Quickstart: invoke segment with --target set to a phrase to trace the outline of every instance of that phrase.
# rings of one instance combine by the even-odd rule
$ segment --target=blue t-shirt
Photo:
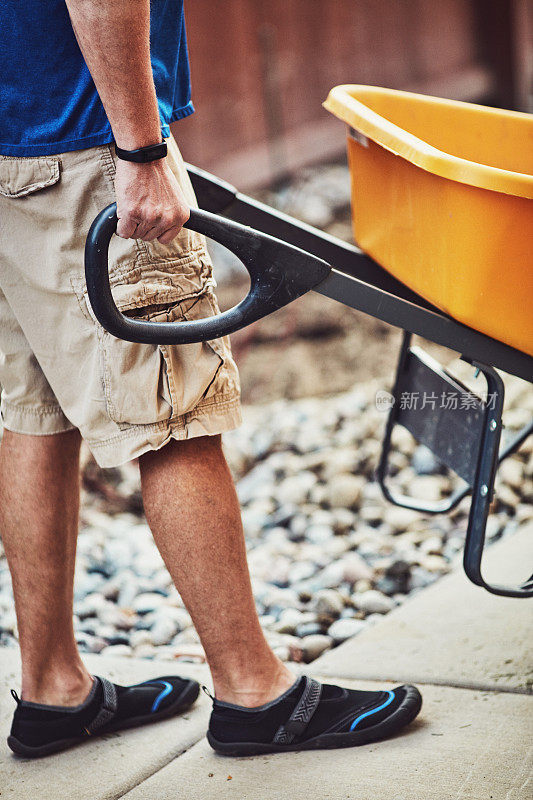
[[[49,155],[113,142],[111,127],[88,69],[77,43],[64,0],[0,0],[0,154],[16,156]],[[194,112],[190,97],[190,75],[185,33],[183,0],[151,0],[151,60],[161,120],[163,137],[170,135],[169,123]]]

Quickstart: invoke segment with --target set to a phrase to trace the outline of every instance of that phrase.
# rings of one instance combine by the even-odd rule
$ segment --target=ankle
[[[229,703],[250,708],[263,705],[274,700],[289,689],[296,682],[296,676],[279,660],[275,659],[274,664],[267,670],[256,670],[252,673],[248,672],[241,674],[233,673],[223,676],[212,675],[216,699]]]
[[[23,700],[42,704],[72,707],[80,704],[86,699],[93,685],[93,678],[80,660],[78,664],[52,668],[27,674],[23,671],[21,694]]]

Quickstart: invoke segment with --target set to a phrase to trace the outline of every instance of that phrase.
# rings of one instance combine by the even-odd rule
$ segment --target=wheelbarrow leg
[[[488,583],[482,575],[481,566],[485,540],[486,525],[494,489],[494,484],[498,463],[498,454],[502,425],[501,421],[504,398],[504,385],[500,376],[492,367],[473,362],[473,365],[483,373],[487,382],[487,397],[489,401],[486,405],[482,440],[480,444],[477,469],[472,490],[472,498],[464,550],[463,563],[465,572],[471,581],[496,595],[521,598],[533,597],[532,577],[519,586],[509,587]],[[523,441],[523,436],[517,437]]]
[[[486,583],[481,571],[481,564],[485,541],[486,524],[493,496],[495,476],[500,462],[517,450],[533,429],[533,422],[526,426],[499,451],[502,428],[502,414],[505,389],[502,379],[492,367],[476,362],[470,362],[484,375],[487,382],[487,402],[482,401],[450,375],[435,361],[418,348],[411,348],[411,334],[404,332],[393,392],[393,399],[386,425],[381,456],[376,475],[385,497],[394,504],[427,513],[446,513],[456,506],[467,494],[472,493],[464,552],[464,568],[469,580],[495,594],[521,598],[533,596],[533,579],[529,579],[522,586],[508,587]],[[426,446],[449,468],[466,482],[445,500],[437,501],[421,500],[396,493],[388,485],[386,480],[392,433],[396,423],[402,425],[420,442]],[[426,389],[431,396],[453,394],[458,398],[455,408],[415,407],[403,403],[404,396],[426,394]]]

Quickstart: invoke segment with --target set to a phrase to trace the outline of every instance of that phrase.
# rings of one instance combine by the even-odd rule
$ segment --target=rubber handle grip
[[[108,267],[108,254],[109,244],[117,226],[116,204],[114,202],[99,213],[92,224],[87,237],[85,249],[85,272],[88,295],[95,317],[106,330],[117,338],[139,343],[156,344],[184,344],[212,340],[232,333],[266,316],[304,294],[326,278],[331,268],[326,262],[302,250],[256,230],[203,210],[191,209],[190,218],[184,226],[218,242],[234,253],[242,261],[250,276],[250,288],[246,297],[236,306],[215,316],[193,321],[155,322],[128,318],[117,309],[111,291]]]

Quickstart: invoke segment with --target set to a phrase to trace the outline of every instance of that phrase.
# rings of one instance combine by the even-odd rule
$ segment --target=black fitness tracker
[[[167,157],[167,143],[164,141],[157,144],[147,146],[132,150],[126,150],[119,148],[115,143],[116,157],[122,160],[138,163],[146,163]]]

